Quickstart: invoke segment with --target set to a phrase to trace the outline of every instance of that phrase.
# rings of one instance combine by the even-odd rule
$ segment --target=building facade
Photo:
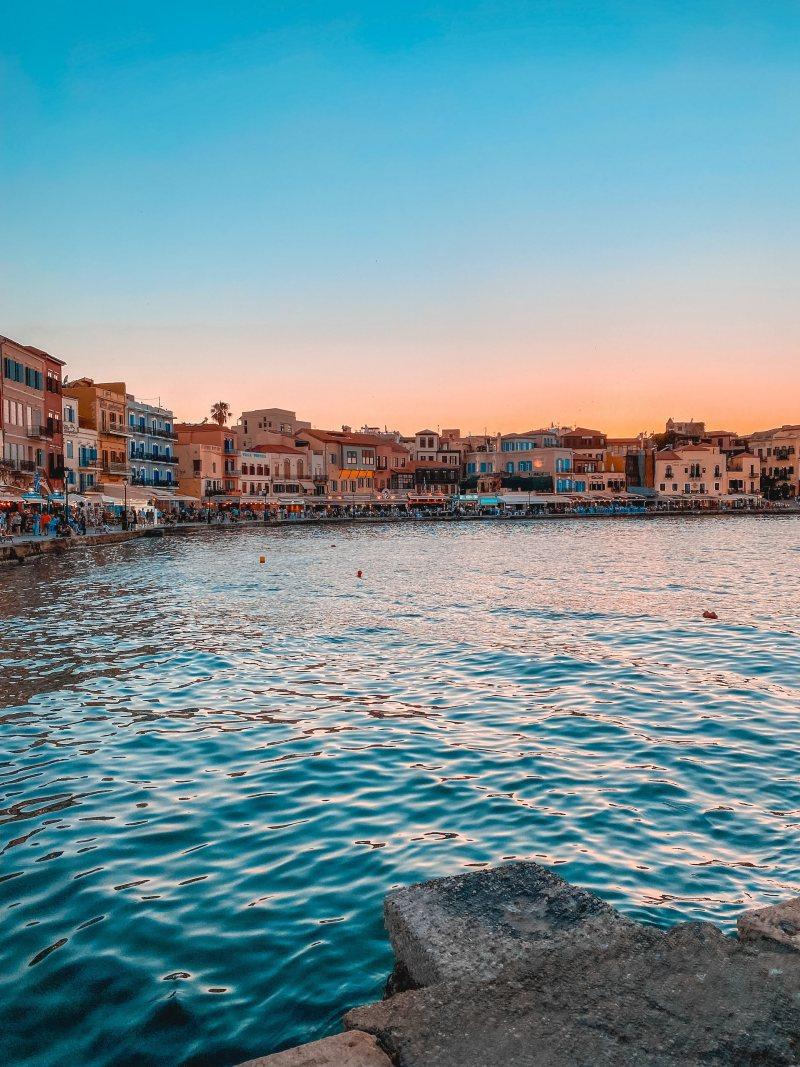
[[[66,396],[62,398],[62,421],[64,440],[64,456],[65,476],[70,492],[82,493],[97,487],[100,470],[100,463],[98,455],[98,436],[96,430],[80,426],[77,403],[74,399]]]
[[[126,394],[126,413],[129,436],[128,443],[128,457],[130,468],[130,482],[134,485],[171,488],[177,484],[177,469],[178,461],[175,451],[177,436],[174,430],[174,419],[172,410],[137,399],[132,394]]]
[[[296,503],[306,497],[315,494],[309,447],[300,448],[280,443],[262,445],[257,448],[240,451],[240,499],[243,504],[261,504],[275,506]]]
[[[242,412],[239,421],[233,429],[239,450],[244,450],[259,446],[265,442],[276,441],[281,437],[290,439],[289,443],[302,430],[310,428],[310,423],[297,419],[296,412],[287,409],[275,408],[265,408]]]
[[[365,503],[374,499],[377,462],[377,447],[373,435],[354,432],[346,426],[340,431],[309,429],[298,432],[296,443],[297,447],[307,448],[310,454],[315,495],[322,496],[348,503]]]
[[[172,426],[176,436],[174,452],[178,459],[177,470],[182,493],[191,497],[200,499],[202,503],[238,503],[240,492],[239,460],[233,430],[215,423],[176,423]]]
[[[79,426],[96,431],[99,466],[97,482],[101,484],[120,484],[130,476],[127,454],[126,388],[124,382],[96,383],[93,379],[84,377],[68,383],[64,389],[64,395],[77,402]]]
[[[573,454],[573,467],[576,478],[580,475],[591,475],[603,472],[605,468],[605,453],[607,445],[607,435],[601,431],[579,427],[573,429],[563,430],[560,435],[560,444],[564,447],[570,449]]]
[[[655,456],[655,488],[659,496],[669,499],[679,498],[688,499],[694,497],[718,499],[723,497],[741,495],[756,496],[760,495],[761,462],[756,454],[745,452],[729,455],[715,445],[691,443],[657,452]]]
[[[24,345],[9,338],[0,337],[0,429],[2,433],[2,466],[6,475],[26,488],[44,480],[51,490],[61,489],[63,482],[62,373],[63,361],[39,349]]]
[[[527,433],[502,435],[498,442],[499,447],[488,450],[480,450],[468,453],[466,460],[466,474],[468,478],[497,474],[505,481],[515,480],[530,481],[530,488],[540,492],[571,493],[575,491],[572,450],[552,442],[557,439],[552,431],[531,431]]]
[[[785,424],[780,427],[751,434],[749,438],[749,447],[761,460],[762,488],[765,495],[774,499],[800,498],[800,424]]]

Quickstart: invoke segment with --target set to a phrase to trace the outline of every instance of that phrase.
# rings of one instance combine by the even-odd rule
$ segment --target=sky
[[[46,1],[4,6],[0,51],[0,333],[66,358],[69,375],[124,381],[139,398],[159,398],[182,418],[202,418],[216,399],[241,409],[282,405],[319,426],[382,424],[408,433],[427,425],[511,431],[547,424],[583,424],[621,434],[661,428],[667,417],[697,418],[740,433],[800,419],[800,3],[768,0],[580,0],[481,0],[317,2]]]

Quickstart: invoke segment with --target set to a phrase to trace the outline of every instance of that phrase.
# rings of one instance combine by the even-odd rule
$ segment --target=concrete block
[[[374,1036],[355,1030],[306,1044],[271,1055],[250,1060],[238,1067],[393,1067],[388,1057],[381,1049]]]
[[[373,1005],[355,1009],[345,1016],[345,1025],[376,1034],[393,1061],[402,1067],[702,1067],[740,1065],[787,1065],[800,1063],[800,954],[756,948],[727,937],[709,924],[686,924],[649,941],[637,937],[603,954],[575,943],[532,955],[527,972],[509,972],[488,983],[446,982],[399,994]]]
[[[800,897],[795,897],[778,904],[745,912],[737,920],[738,935],[742,941],[753,941],[766,940],[784,945],[796,951],[800,951]]]
[[[464,980],[482,982],[495,978],[504,968],[523,963],[532,952],[567,942],[604,950],[611,944],[643,929],[592,893],[571,885],[549,870],[533,862],[515,862],[488,869],[414,885],[391,892],[385,900],[384,917],[396,958],[395,981],[389,984],[392,991],[426,986],[443,981]]]

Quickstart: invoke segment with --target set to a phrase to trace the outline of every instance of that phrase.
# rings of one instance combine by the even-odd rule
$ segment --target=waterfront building
[[[2,382],[2,395],[0,403],[0,427],[2,431],[2,466],[4,475],[25,489],[38,483],[43,490],[60,488],[63,483],[63,442],[61,397],[63,361],[38,348],[25,345],[6,337],[0,337],[0,378]]]
[[[80,426],[77,401],[65,395],[62,399],[62,423],[64,439],[64,458],[65,474],[70,492],[82,493],[95,488],[100,470],[100,463],[98,453],[98,436],[97,431],[88,427]]]
[[[411,452],[394,437],[379,436],[375,438],[376,444],[376,468],[374,486],[376,493],[385,494],[396,490],[402,480],[403,472],[409,472],[412,461]],[[415,479],[410,478],[404,488],[412,489]]]
[[[726,454],[727,490],[728,495],[742,495],[757,496],[761,494],[761,472],[762,466],[760,458],[755,454],[745,449],[739,452]]]
[[[760,462],[756,454],[744,452],[730,456],[714,445],[689,443],[657,452],[655,458],[655,488],[659,495],[668,498],[688,498],[697,497],[717,499],[731,495],[759,495]]]
[[[570,493],[575,492],[572,450],[558,444],[554,431],[534,430],[523,433],[501,435],[493,449],[480,449],[468,453],[466,459],[466,478],[496,474],[500,475],[505,483],[539,492]]]
[[[800,424],[785,424],[780,427],[754,433],[748,437],[749,447],[761,460],[762,485],[765,495],[771,498],[800,498]]]
[[[191,497],[199,498],[202,503],[233,504],[238,503],[240,492],[240,480],[238,456],[233,430],[213,422],[200,423],[176,423],[172,425],[176,436],[174,452],[178,459],[177,470],[182,492]]]
[[[450,461],[435,460],[412,460],[397,473],[401,475],[406,472],[414,475],[413,494],[420,499],[425,499],[438,496],[448,497],[458,494],[461,477],[461,471],[460,464],[456,466]]]
[[[240,452],[240,499],[243,504],[284,505],[293,504],[314,493],[314,487],[309,446],[299,447],[279,443],[262,445]]]
[[[177,436],[173,428],[174,418],[172,410],[160,405],[137,399],[131,394],[126,394],[126,413],[129,436],[128,451],[131,484],[150,487],[174,488],[177,483],[177,468],[178,460],[174,450]]]
[[[130,474],[127,457],[126,388],[124,382],[95,383],[91,378],[83,377],[65,385],[63,394],[77,402],[79,426],[96,431],[99,465],[96,484],[121,484]]]
[[[242,412],[239,421],[233,428],[237,446],[241,450],[246,450],[270,441],[277,441],[281,438],[295,439],[299,431],[310,428],[310,423],[297,419],[295,411],[274,407],[272,408],[256,409]]]
[[[442,466],[460,469],[462,461],[462,449],[452,446],[448,438],[443,438],[437,431],[427,430],[420,430],[414,435],[413,444],[410,450],[413,460],[425,463],[434,463]]]
[[[576,479],[583,475],[594,475],[605,471],[605,452],[607,445],[607,435],[601,431],[579,427],[562,430],[560,434],[560,445],[573,451],[573,467]]]
[[[312,460],[312,477],[317,495],[353,503],[365,503],[374,499],[377,446],[373,435],[356,433],[348,426],[343,426],[341,431],[307,429],[297,432],[296,447],[308,447]]]

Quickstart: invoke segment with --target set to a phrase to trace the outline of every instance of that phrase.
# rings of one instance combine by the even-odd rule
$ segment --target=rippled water
[[[665,925],[684,918],[708,918],[729,926],[742,908],[800,892],[800,521],[744,517],[649,521],[388,526],[220,531],[85,551],[0,572],[0,915],[0,1053],[11,1063],[229,1064],[334,1031],[345,1008],[378,997],[392,960],[380,920],[382,897],[391,886],[515,857],[537,858],[614,902],[630,915]],[[706,606],[719,612],[718,623],[700,618]]]

